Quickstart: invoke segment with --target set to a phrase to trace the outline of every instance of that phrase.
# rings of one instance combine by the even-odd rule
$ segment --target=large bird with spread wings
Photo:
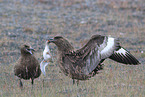
[[[54,43],[58,48],[58,60],[60,69],[64,72],[65,75],[70,77],[74,80],[75,79],[80,80],[84,80],[88,79],[98,73],[97,72],[97,71],[102,69],[102,65],[101,63],[107,58],[109,58],[115,61],[125,64],[135,65],[139,64],[139,62],[135,57],[122,47],[120,46],[119,41],[118,39],[110,37],[98,35],[93,35],[89,41],[80,49],[76,50],[74,50],[74,48],[66,39],[61,36],[57,36],[48,40],[48,43]]]

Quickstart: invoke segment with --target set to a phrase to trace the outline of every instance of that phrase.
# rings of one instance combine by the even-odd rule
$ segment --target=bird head
[[[21,49],[21,54],[25,55],[28,54],[32,55],[33,53],[33,51],[36,51],[28,45],[27,46],[26,44],[22,46]]]
[[[48,42],[49,43],[53,43],[57,46],[60,51],[68,51],[73,50],[73,48],[71,44],[64,38],[61,36],[56,36],[56,37],[48,39],[47,43]]]

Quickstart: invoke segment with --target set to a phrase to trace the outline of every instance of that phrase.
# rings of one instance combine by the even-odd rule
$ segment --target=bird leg
[[[33,80],[35,79],[31,79],[31,81],[32,87],[34,82]]]
[[[76,80],[77,85],[78,87],[79,81],[79,80]]]
[[[19,82],[21,89],[23,87],[23,83],[22,83],[21,79],[19,79],[20,83]]]
[[[34,79],[31,78],[32,89],[31,87],[32,91],[33,89],[33,87]]]
[[[73,81],[73,86],[76,82],[77,83],[77,87],[79,83],[79,80],[74,81],[76,80],[74,78]]]
[[[73,86],[75,84],[75,80],[73,78]]]

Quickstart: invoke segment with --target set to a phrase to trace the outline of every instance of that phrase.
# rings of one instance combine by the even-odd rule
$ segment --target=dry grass
[[[30,96],[39,97],[37,96],[44,97],[49,96],[54,97],[58,96],[63,97],[67,97],[86,96],[84,97],[93,96],[93,97],[100,96],[106,96],[110,97],[115,96],[128,97],[133,96],[144,97],[144,93],[145,91],[144,87],[145,83],[144,74],[144,67],[143,65],[133,66],[127,66],[113,62],[111,60],[107,60],[103,63],[106,64],[104,70],[103,70],[97,75],[89,80],[85,81],[80,81],[80,83],[78,86],[72,84],[72,80],[61,73],[59,72],[59,68],[53,64],[47,67],[47,75],[45,78],[42,74],[40,78],[36,79],[33,88],[32,87],[30,81],[24,81],[23,79],[24,87],[22,90],[19,87],[19,82],[13,73],[13,65],[11,64],[8,66],[1,66],[0,70],[1,78],[0,82],[1,86],[1,95],[2,97],[9,96],[14,97],[18,97],[22,96],[23,97]]]
[[[57,97],[55,96],[64,97],[107,97],[144,97],[145,95],[145,54],[145,38],[144,40],[145,33],[144,0],[127,0],[123,1],[119,0],[78,0],[60,0],[19,0],[21,1],[13,0],[9,1],[5,0],[0,0],[1,5],[0,12],[0,18],[3,18],[0,22],[0,85],[0,97]],[[29,43],[32,47],[36,49],[35,55],[41,63],[42,53],[44,47],[46,39],[57,35],[61,35],[69,39],[69,40],[76,48],[80,48],[94,34],[109,35],[115,37],[119,37],[121,41],[121,45],[131,52],[142,64],[135,66],[124,65],[107,59],[104,63],[105,65],[104,69],[100,73],[89,80],[85,81],[80,81],[80,85],[73,85],[71,79],[65,76],[61,72],[55,59],[54,63],[52,63],[46,68],[47,76],[41,75],[40,78],[36,79],[34,83],[33,90],[29,80],[25,82],[23,79],[24,87],[22,90],[19,87],[19,82],[16,76],[14,76],[13,68],[16,62],[20,55],[19,46],[25,43]],[[52,45],[53,54],[55,55],[56,47]]]

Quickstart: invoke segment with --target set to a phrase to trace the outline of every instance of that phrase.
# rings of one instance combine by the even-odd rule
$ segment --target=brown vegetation
[[[145,59],[144,55],[145,51],[145,20],[144,13],[145,9],[144,4],[144,0],[127,0],[123,1],[117,0],[55,0],[44,0],[46,3],[41,3],[40,0],[0,0],[0,51],[0,96],[4,97],[8,96],[15,97],[40,96],[44,97],[49,96],[49,97],[60,96],[72,97],[81,96],[89,97],[106,96],[124,96],[128,97],[133,96],[144,97],[145,89],[144,90],[145,84],[144,69]],[[105,64],[104,70],[101,73],[89,80],[80,82],[79,86],[72,84],[72,80],[62,74],[56,62],[56,47],[53,45],[51,45],[52,53],[55,59],[53,63],[48,66],[46,70],[47,74],[46,78],[42,75],[36,80],[32,91],[29,81],[24,81],[25,87],[22,92],[18,86],[18,80],[14,75],[13,68],[17,61],[20,56],[20,45],[24,43],[28,43],[37,50],[35,55],[40,62],[42,57],[42,53],[45,46],[45,41],[49,38],[58,35],[58,34],[68,38],[75,48],[80,48],[84,41],[88,40],[92,35],[97,34],[106,35],[110,35],[114,37],[119,37],[121,44],[135,56],[141,63],[141,65],[135,66],[125,66],[121,64],[113,62],[109,60],[105,60],[104,64]]]

